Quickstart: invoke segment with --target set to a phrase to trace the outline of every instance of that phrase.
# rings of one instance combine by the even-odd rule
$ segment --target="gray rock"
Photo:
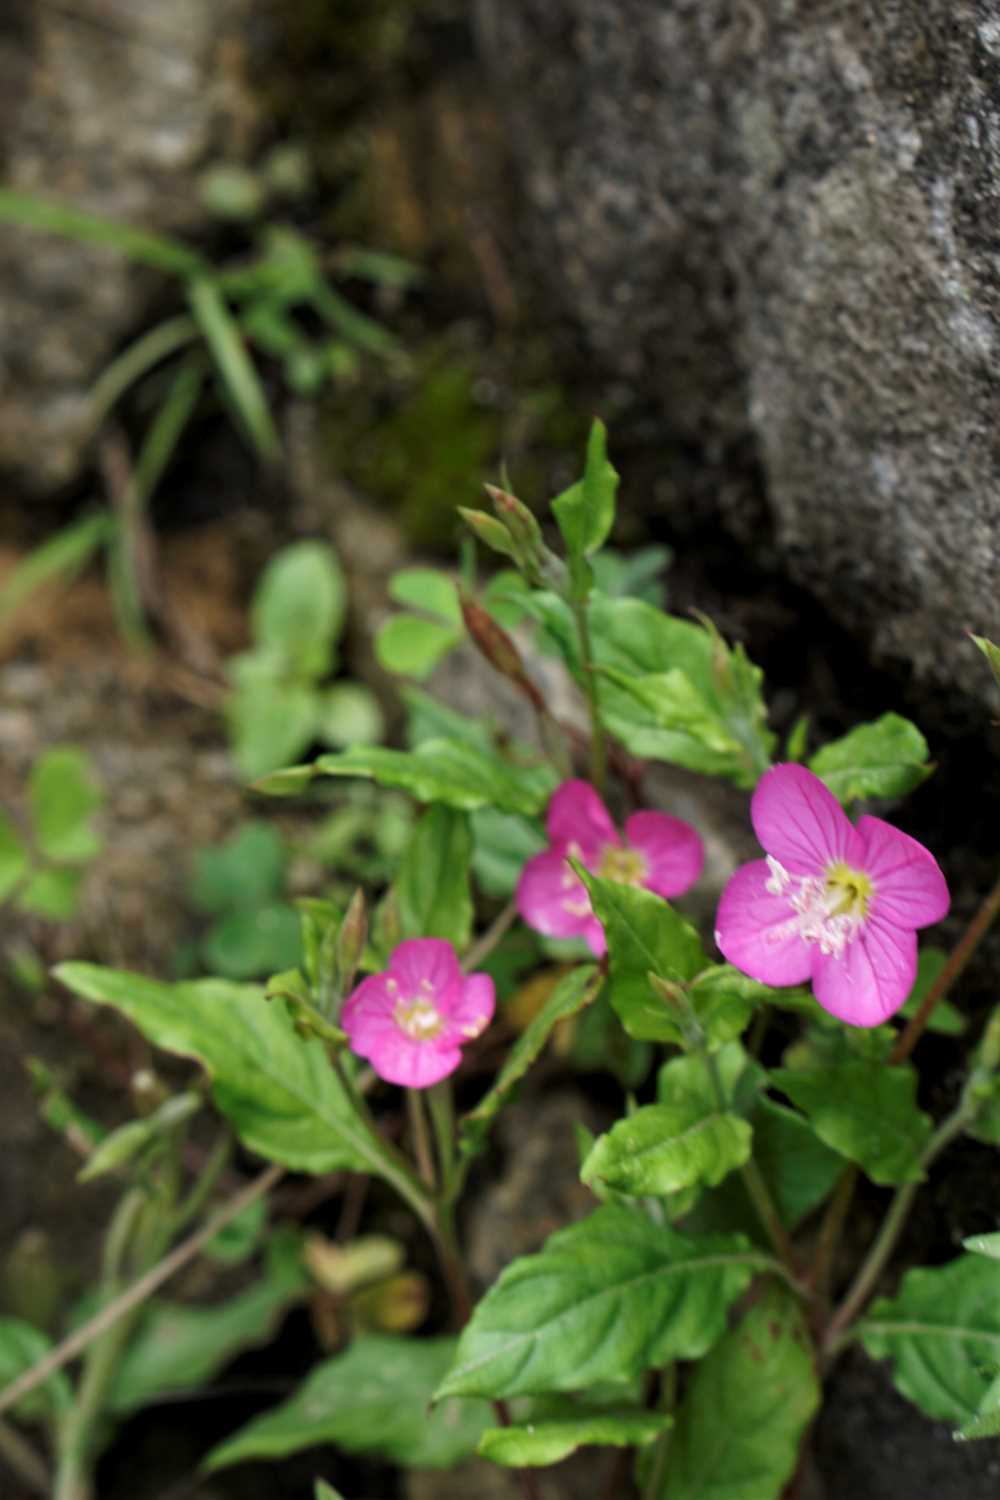
[[[1000,491],[997,468],[998,216],[1000,209],[1000,5],[994,0],[837,0],[479,0],[482,45],[500,84],[528,202],[524,230],[542,275],[586,333],[604,372],[653,410],[662,439],[697,455],[701,476],[683,502],[705,507],[750,541],[768,512],[786,567],[872,642],[876,657],[908,660],[920,677],[989,698],[989,677],[963,631],[998,634]],[[760,506],[758,466],[763,470],[766,512]]]
[[[77,0],[66,6],[7,0],[0,28],[0,162],[5,187],[53,198],[150,230],[184,231],[203,217],[195,190],[195,173],[208,157],[239,150],[252,124],[252,105],[244,84],[245,28],[254,0],[178,0],[166,7],[129,0]],[[162,295],[163,277],[130,265],[118,252],[6,225],[0,231],[0,275],[5,291],[0,313],[0,466],[27,488],[40,493],[75,476],[87,435],[87,392],[125,334],[139,322],[152,296]]]

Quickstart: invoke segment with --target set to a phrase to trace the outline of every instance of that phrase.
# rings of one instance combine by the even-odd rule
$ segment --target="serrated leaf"
[[[772,1281],[765,1284],[739,1325],[720,1340],[694,1372],[691,1385],[677,1413],[664,1482],[649,1495],[649,1500],[775,1500],[795,1468],[801,1438],[819,1404],[819,1388],[808,1334],[800,1309],[788,1289]]]
[[[310,1281],[301,1264],[298,1235],[288,1232],[271,1245],[265,1274],[252,1286],[221,1303],[202,1307],[156,1300],[148,1306],[118,1362],[106,1405],[114,1415],[125,1415],[170,1393],[183,1390],[198,1390],[242,1350],[269,1342],[286,1310],[306,1294]]]
[[[539,811],[556,785],[556,775],[549,766],[515,767],[497,755],[460,740],[435,738],[421,741],[414,750],[404,751],[375,747],[354,747],[337,755],[322,755],[315,764],[316,773],[334,776],[368,776],[383,785],[399,787],[412,793],[417,799],[429,803],[438,802],[466,812],[490,805],[500,810],[530,815]]]
[[[472,838],[467,815],[438,803],[427,809],[416,823],[402,858],[395,886],[404,937],[432,937],[444,939],[460,950],[465,947],[471,934],[473,910],[469,871],[472,849]]]
[[[250,1150],[295,1169],[319,1174],[340,1168],[373,1172],[391,1181],[393,1169],[355,1115],[320,1042],[301,1039],[281,1002],[265,1001],[263,988],[213,978],[169,985],[139,975],[83,963],[58,965],[55,976],[75,993],[96,1003],[110,1005],[128,1018],[157,1046],[199,1061],[212,1078],[214,1100]]]
[[[26,873],[29,867],[28,855],[13,824],[4,814],[0,813],[0,901],[4,900],[16,886]]]
[[[315,681],[330,669],[332,647],[343,626],[346,610],[346,586],[341,566],[329,544],[309,539],[284,548],[267,565],[256,588],[251,608],[251,628],[257,646],[279,653],[288,670]]]
[[[500,1465],[511,1467],[547,1466],[558,1463],[584,1445],[616,1446],[644,1446],[653,1441],[672,1423],[669,1414],[622,1409],[618,1410],[581,1412],[578,1417],[555,1420],[544,1419],[487,1430],[480,1439],[477,1450],[480,1455]]]
[[[44,1332],[24,1320],[11,1317],[0,1317],[0,1389],[5,1388],[49,1353],[53,1342]],[[72,1405],[73,1391],[65,1372],[60,1370],[54,1373],[39,1387],[23,1397],[13,1408],[13,1413],[24,1420],[33,1421],[60,1416]]]
[[[610,1131],[599,1137],[581,1172],[581,1180],[635,1196],[665,1195],[698,1184],[714,1186],[749,1158],[752,1138],[751,1125],[735,1115],[706,1108],[703,1099],[677,1091],[671,1102],[644,1106],[615,1124]]]
[[[559,982],[542,1007],[516,1041],[492,1087],[472,1112],[465,1116],[461,1124],[461,1149],[467,1154],[472,1154],[479,1149],[491,1123],[517,1084],[540,1054],[554,1028],[560,1021],[576,1014],[596,999],[602,982],[598,970],[592,965],[582,965],[574,969]]]
[[[323,1443],[333,1443],[348,1452],[372,1452],[410,1468],[447,1468],[472,1453],[491,1414],[486,1404],[478,1401],[448,1401],[429,1409],[432,1394],[454,1355],[455,1340],[447,1338],[419,1339],[373,1334],[357,1339],[345,1352],[318,1364],[292,1398],[249,1424],[209,1453],[205,1466],[212,1471],[240,1461],[281,1457]]]
[[[913,723],[895,713],[886,713],[873,722],[860,725],[841,738],[826,745],[810,758],[809,767],[827,786],[842,803],[865,798],[899,797],[919,786],[932,772],[926,740]]]
[[[687,1238],[627,1208],[607,1205],[582,1221],[554,1234],[539,1253],[513,1261],[481,1301],[461,1336],[455,1362],[439,1388],[438,1395],[487,1395],[493,1398],[583,1388],[597,1381],[626,1379],[676,1358],[692,1359],[702,1356],[724,1329],[727,1307],[745,1288],[760,1259],[740,1236]]]
[[[39,850],[46,858],[61,862],[86,862],[100,850],[100,842],[91,825],[91,819],[102,803],[102,793],[95,781],[90,759],[84,752],[68,747],[59,747],[43,753],[33,765],[29,785],[29,794],[35,839]]]
[[[905,1274],[897,1297],[876,1300],[856,1330],[868,1354],[875,1359],[891,1358],[894,1364],[893,1381],[899,1391],[931,1418],[964,1425],[975,1418],[1000,1361],[1000,1268],[989,1259],[968,1253],[940,1268],[917,1268]]]
[[[588,890],[595,914],[603,924],[608,945],[612,1004],[629,1035],[640,1040],[680,1042],[683,1037],[679,1022],[650,984],[648,974],[684,984],[709,965],[696,930],[663,899],[651,891],[604,879],[585,871],[581,875]]]
[[[801,1070],[786,1068],[773,1071],[770,1080],[807,1114],[818,1137],[833,1149],[859,1165],[874,1182],[885,1186],[921,1179],[920,1158],[933,1129],[931,1120],[916,1105],[917,1076],[911,1066],[888,1066],[880,1060],[845,1060],[834,1066]]]

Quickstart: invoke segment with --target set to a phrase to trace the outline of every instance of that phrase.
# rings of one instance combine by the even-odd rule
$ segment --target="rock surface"
[[[845,0],[837,5],[797,0],[479,0],[480,34],[506,108],[528,202],[522,227],[542,278],[584,330],[607,377],[629,385],[664,440],[693,459],[697,479],[682,500],[717,515],[750,540],[768,515],[785,565],[871,641],[878,658],[908,660],[920,677],[989,698],[989,677],[962,632],[1000,633],[996,609],[1000,564],[1000,483],[997,472],[998,214],[1000,195],[1000,7],[995,0]]]
[[[204,216],[195,193],[195,173],[210,157],[239,152],[253,126],[253,108],[245,83],[246,25],[254,0],[226,0],[210,5],[183,0],[166,7],[121,0],[73,0],[72,5],[36,5],[30,0],[7,0],[0,28],[0,167],[5,188],[71,202],[74,206],[151,230],[183,231]],[[0,273],[5,291],[0,323],[0,466],[27,489],[41,493],[75,476],[87,435],[87,393],[96,377],[163,285],[163,276],[138,269],[116,251],[4,224],[0,236]]]

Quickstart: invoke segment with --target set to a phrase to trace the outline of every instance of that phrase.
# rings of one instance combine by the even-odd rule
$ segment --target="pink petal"
[[[814,950],[813,987],[816,999],[823,1008],[851,1025],[871,1028],[882,1023],[905,1003],[913,984],[917,966],[917,944],[914,932],[873,916],[866,923],[855,939],[845,948],[840,958]]]
[[[473,973],[463,980],[457,1004],[450,1007],[445,1031],[441,1038],[456,1046],[474,1039],[484,1031],[492,1018],[495,1006],[495,992],[493,979],[485,973]]]
[[[864,815],[858,822],[857,831],[865,846],[863,868],[876,885],[872,911],[901,927],[915,929],[941,920],[949,910],[950,898],[945,878],[935,859],[922,844],[879,818]]]
[[[597,857],[602,847],[608,843],[619,845],[621,841],[608,812],[594,788],[586,781],[575,779],[563,782],[550,799],[546,821],[547,832],[552,845],[564,848],[572,842],[578,846],[586,863]]]
[[[412,997],[419,993],[422,980],[429,981],[438,1000],[461,983],[461,973],[455,952],[451,944],[444,940],[432,938],[419,938],[404,941],[395,947],[390,959],[388,977],[395,980],[405,996]]]
[[[772,768],[763,775],[752,797],[751,817],[760,844],[791,873],[802,875],[815,874],[832,860],[840,859],[856,867],[860,864],[863,845],[835,797],[816,775],[800,765],[782,764]]]
[[[699,877],[704,863],[704,848],[700,837],[694,828],[680,818],[654,811],[643,811],[630,815],[625,824],[626,843],[642,853],[647,863],[647,874],[642,883],[647,888],[666,898],[678,895],[690,888]]]
[[[388,974],[380,973],[364,979],[349,996],[342,1007],[340,1024],[349,1037],[352,1050],[367,1058],[371,1044],[377,1046],[386,1029],[397,1029],[392,1018],[397,997],[387,990]]]
[[[369,1055],[372,1066],[379,1076],[389,1082],[410,1088],[427,1088],[438,1082],[456,1069],[461,1059],[459,1047],[440,1047],[429,1041],[420,1041],[410,1038],[397,1028],[391,1038],[387,1036],[384,1046],[379,1048],[377,1055]]]
[[[771,873],[766,861],[753,861],[737,870],[722,893],[716,919],[716,942],[726,959],[750,977],[771,985],[784,986],[800,983],[808,978],[812,969],[812,948],[793,932],[787,930],[795,914],[787,895],[774,895],[765,888]]]
[[[520,876],[516,893],[517,908],[524,921],[535,930],[552,937],[570,937],[582,934],[593,919],[586,890],[558,850],[549,848],[527,862]],[[567,902],[575,909],[567,910]],[[585,902],[585,910],[579,910]]]

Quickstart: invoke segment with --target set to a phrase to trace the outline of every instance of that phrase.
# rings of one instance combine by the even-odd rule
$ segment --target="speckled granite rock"
[[[837,4],[793,0],[479,0],[482,45],[500,84],[528,201],[523,230],[541,275],[583,327],[606,375],[630,386],[665,442],[687,453],[702,476],[682,499],[717,513],[751,541],[769,512],[785,565],[871,640],[878,657],[907,659],[921,676],[987,697],[988,677],[962,631],[999,632],[995,601],[1000,573],[1000,485],[997,472],[998,212],[1000,205],[1000,7],[995,0],[846,0]]]

